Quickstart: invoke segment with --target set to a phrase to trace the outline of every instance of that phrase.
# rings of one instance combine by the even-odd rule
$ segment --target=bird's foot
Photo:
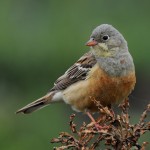
[[[90,119],[93,123],[95,127],[98,131],[101,130],[107,130],[109,127],[106,125],[103,126],[99,125],[99,123],[95,121],[95,120],[92,115],[88,112],[86,112],[86,113]]]

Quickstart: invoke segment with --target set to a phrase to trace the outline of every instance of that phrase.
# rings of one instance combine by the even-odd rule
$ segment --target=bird
[[[29,114],[50,104],[58,102],[63,102],[70,105],[72,109],[78,112],[87,112],[91,118],[90,113],[94,113],[98,111],[98,108],[92,99],[94,99],[99,102],[103,106],[109,106],[121,103],[121,102],[127,98],[133,90],[135,86],[136,82],[135,68],[134,64],[133,59],[128,49],[127,42],[121,33],[115,28],[111,25],[107,24],[101,24],[93,30],[89,40],[86,44],[86,46],[90,47],[88,52],[87,52],[78,60],[61,76],[55,81],[54,85],[47,94],[40,98],[34,101],[22,108],[15,113],[20,113]]]

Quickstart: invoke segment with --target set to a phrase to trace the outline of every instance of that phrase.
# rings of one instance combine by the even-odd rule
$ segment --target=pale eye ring
[[[107,41],[109,38],[109,36],[107,35],[105,35],[101,38],[105,41]]]

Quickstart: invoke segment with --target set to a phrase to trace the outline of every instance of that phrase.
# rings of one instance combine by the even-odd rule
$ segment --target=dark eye
[[[107,35],[105,35],[101,38],[105,41],[107,41],[109,38],[109,36]]]

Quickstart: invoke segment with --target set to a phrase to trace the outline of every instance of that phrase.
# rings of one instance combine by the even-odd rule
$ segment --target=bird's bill
[[[99,43],[91,38],[86,44],[86,46],[94,46],[98,44]]]

